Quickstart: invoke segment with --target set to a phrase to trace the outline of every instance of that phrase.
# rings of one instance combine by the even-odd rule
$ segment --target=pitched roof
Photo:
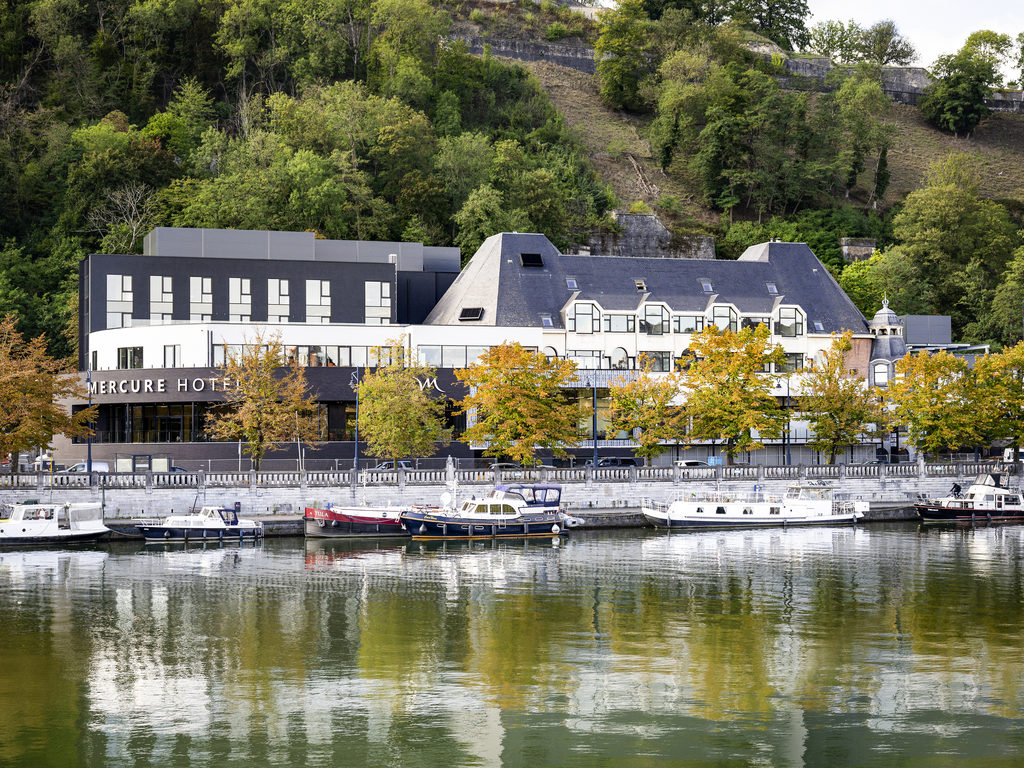
[[[741,314],[769,315],[778,304],[799,305],[807,315],[808,332],[868,331],[864,317],[805,243],[769,242],[750,247],[736,261],[563,255],[541,234],[503,233],[488,238],[426,319],[428,325],[540,326],[542,315],[551,315],[555,327],[561,327],[560,311],[570,299],[597,301],[605,311],[634,311],[644,302],[664,302],[675,312],[704,313],[711,303],[735,305]],[[463,309],[483,308],[479,321],[459,321]],[[543,266],[524,266],[523,254],[539,254]]]

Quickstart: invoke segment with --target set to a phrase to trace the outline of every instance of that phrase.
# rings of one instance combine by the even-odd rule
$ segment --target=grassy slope
[[[720,217],[701,203],[698,189],[687,188],[682,180],[671,178],[662,172],[643,137],[646,120],[607,108],[601,103],[594,77],[546,62],[519,63],[533,72],[564,119],[581,137],[601,178],[612,187],[624,208],[634,201],[641,200],[654,207],[661,195],[677,195],[683,207],[681,216],[657,210],[670,227],[682,224],[684,229],[692,229],[694,224],[713,229]],[[981,173],[982,195],[997,199],[1012,198],[1024,202],[1024,116],[1000,113],[992,115],[979,126],[970,139],[960,139],[936,130],[925,122],[916,108],[893,103],[889,117],[897,127],[895,142],[889,154],[891,181],[884,202],[886,206],[899,202],[911,191],[921,186],[929,164],[951,153],[964,152],[977,158]],[[866,172],[860,182],[865,185],[872,183],[871,172]]]

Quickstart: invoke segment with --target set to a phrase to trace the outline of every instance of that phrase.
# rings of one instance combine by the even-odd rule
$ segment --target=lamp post
[[[597,442],[598,438],[597,423],[597,371],[593,371],[593,401],[592,424],[593,450],[593,462],[592,466],[596,469],[598,465],[598,453]]]
[[[87,457],[86,466],[87,472],[91,479],[92,467],[92,431],[91,429],[87,439]],[[90,410],[92,405],[92,373],[91,362],[87,369],[87,379],[88,403]]]
[[[786,465],[791,466],[791,430],[792,414],[790,410],[790,381],[788,375],[786,378],[786,397],[785,404],[787,420],[784,436]]]
[[[357,473],[359,469],[359,375],[359,368],[356,366],[350,377],[350,386],[354,391],[356,395],[356,414],[354,432],[354,457],[353,468]]]

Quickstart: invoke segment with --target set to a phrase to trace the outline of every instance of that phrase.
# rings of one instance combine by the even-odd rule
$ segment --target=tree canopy
[[[551,450],[555,456],[567,456],[566,448],[577,444],[582,408],[568,401],[562,390],[570,386],[575,378],[576,365],[571,361],[545,357],[542,353],[526,349],[520,344],[508,342],[489,348],[472,366],[456,371],[456,376],[470,391],[458,405],[470,423],[460,439],[467,444],[485,444],[483,454],[500,458],[507,457],[524,465],[538,464],[536,450]]]
[[[647,459],[648,463],[667,449],[669,443],[678,443],[684,438],[686,429],[686,413],[680,402],[680,387],[677,374],[673,372],[666,376],[652,375],[649,362],[637,376],[615,380],[610,387],[610,408],[608,424],[609,432],[625,432],[635,443],[634,453]]]

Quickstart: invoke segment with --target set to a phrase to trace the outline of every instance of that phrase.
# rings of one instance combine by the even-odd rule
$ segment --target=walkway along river
[[[865,465],[666,467],[539,469],[499,473],[489,470],[431,469],[387,472],[345,471],[147,473],[75,475],[45,474],[0,475],[0,504],[30,499],[102,500],[108,519],[158,517],[206,504],[241,505],[243,516],[301,515],[303,507],[327,503],[378,505],[385,504],[437,503],[442,493],[456,486],[459,495],[483,495],[498,481],[556,482],[564,486],[563,500],[576,510],[636,508],[643,497],[666,502],[699,488],[715,487],[738,493],[755,490],[782,495],[790,482],[809,479],[826,481],[835,488],[837,498],[870,500],[875,510],[905,509],[921,496],[932,497],[946,493],[955,481],[964,487],[980,472],[1003,471],[1016,476],[1016,465],[970,462]]]

